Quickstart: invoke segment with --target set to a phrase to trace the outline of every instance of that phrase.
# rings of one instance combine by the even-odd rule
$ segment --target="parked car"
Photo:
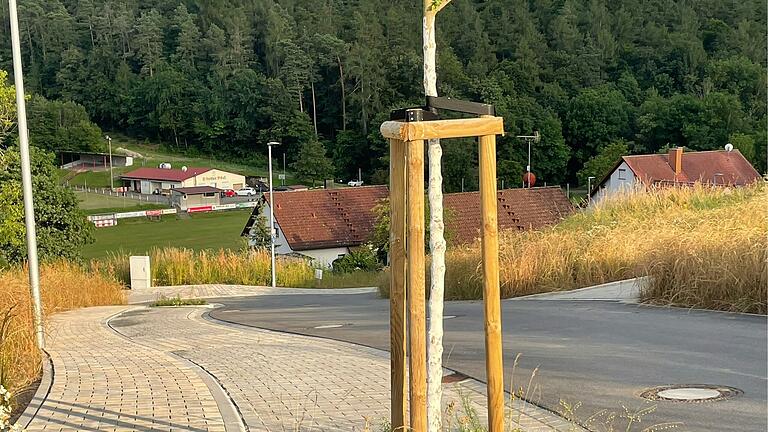
[[[250,187],[245,187],[236,191],[236,196],[254,196],[258,193],[257,192],[254,188]]]
[[[237,195],[236,191],[235,191],[232,189],[226,189],[222,192],[222,196],[227,197],[233,197]]]
[[[350,180],[347,184],[351,187],[359,187],[363,185],[363,181],[361,180]]]

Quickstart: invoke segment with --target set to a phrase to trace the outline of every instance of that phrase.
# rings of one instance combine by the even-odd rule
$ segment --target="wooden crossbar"
[[[383,123],[380,130],[384,138],[393,139],[406,142],[433,139],[472,137],[494,135],[504,135],[503,122],[502,117],[488,117],[414,122],[388,121]]]

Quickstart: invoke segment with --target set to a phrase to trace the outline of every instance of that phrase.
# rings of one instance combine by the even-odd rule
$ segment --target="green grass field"
[[[250,209],[190,215],[190,218],[180,219],[173,215],[164,216],[161,221],[150,221],[145,218],[120,219],[116,227],[97,228],[95,233],[96,241],[84,248],[83,254],[86,259],[96,259],[106,257],[111,253],[145,254],[153,248],[171,246],[196,250],[209,249],[238,249],[244,245],[240,233],[251,211]]]
[[[166,205],[144,202],[124,197],[111,196],[94,193],[89,193],[81,191],[74,191],[79,201],[79,206],[87,214],[108,213],[112,212],[131,211],[154,209],[169,208],[171,205]]]

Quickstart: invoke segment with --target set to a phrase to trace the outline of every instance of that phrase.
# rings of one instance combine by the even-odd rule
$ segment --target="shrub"
[[[371,245],[367,244],[351,250],[349,253],[333,261],[333,271],[340,273],[348,273],[356,271],[375,271],[380,269],[380,266],[373,248]]]

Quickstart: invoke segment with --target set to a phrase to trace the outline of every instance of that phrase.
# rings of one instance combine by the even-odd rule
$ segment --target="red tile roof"
[[[558,223],[562,218],[572,213],[574,209],[567,197],[559,187],[539,187],[527,189],[507,189],[498,191],[498,220],[499,230],[523,230],[540,228]],[[457,245],[470,243],[480,237],[481,219],[479,192],[465,192],[444,195],[445,218],[447,235],[451,244]]]
[[[172,192],[176,192],[189,195],[207,193],[219,193],[224,190],[209,186],[194,186],[196,187],[176,188],[172,189]]]
[[[210,171],[212,168],[189,168],[185,171],[178,169],[166,169],[146,167],[143,167],[121,175],[121,178],[126,179],[156,180],[163,181],[175,181],[180,182],[204,173]]]
[[[639,179],[647,184],[658,183],[693,183],[698,182],[713,183],[716,176],[716,183],[738,186],[745,185],[760,179],[760,175],[738,150],[730,151],[720,150],[716,151],[682,152],[682,172],[676,176],[668,161],[668,154],[659,154],[624,156],[622,159]]]
[[[376,217],[373,210],[377,204],[388,197],[388,190],[386,186],[370,186],[364,187],[281,192],[274,193],[275,206],[274,211],[276,221],[291,248],[296,251],[337,247],[357,246],[370,239],[375,225]],[[265,193],[265,198],[269,204],[269,196]]]

